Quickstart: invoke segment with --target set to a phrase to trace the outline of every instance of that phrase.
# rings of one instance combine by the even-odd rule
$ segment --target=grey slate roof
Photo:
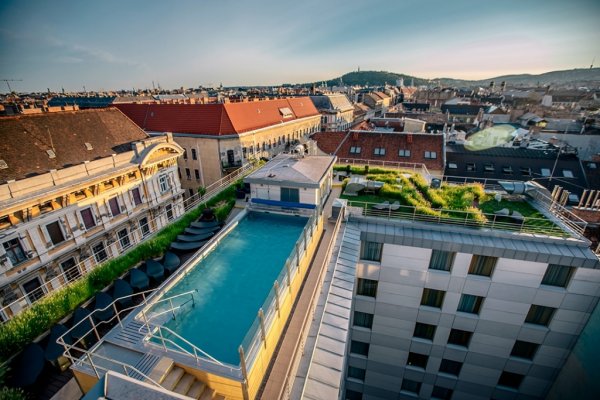
[[[287,154],[279,154],[261,168],[245,178],[245,182],[252,183],[287,185],[294,187],[319,187],[320,182],[335,161],[336,156],[307,156],[300,158]]]

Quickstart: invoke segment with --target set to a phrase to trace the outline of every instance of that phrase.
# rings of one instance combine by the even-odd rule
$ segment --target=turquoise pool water
[[[307,218],[250,212],[219,244],[207,257],[202,260],[179,282],[164,295],[165,298],[177,294],[197,289],[195,308],[187,307],[175,320],[170,320],[164,325],[218,360],[235,365],[239,364],[238,348],[256,317],[259,309],[263,304],[307,222]]]

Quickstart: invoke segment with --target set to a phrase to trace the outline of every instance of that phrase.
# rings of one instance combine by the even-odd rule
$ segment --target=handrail
[[[98,369],[104,370],[106,372],[110,371],[110,369],[94,363],[92,357],[96,357],[110,362],[121,366],[127,376],[131,377],[131,374],[127,371],[130,370],[134,372],[134,373],[138,374],[153,385],[159,388],[166,389],[161,385],[153,379],[135,367],[129,364],[106,357],[96,353],[85,351],[83,356],[75,361],[71,360],[73,365],[78,364],[83,365],[86,363],[85,358],[89,358],[89,364],[99,380],[101,377],[98,371]]]
[[[198,293],[198,289],[194,289],[189,291],[171,296],[167,298],[162,298],[153,302],[154,303],[149,304],[149,308],[152,308],[158,304],[164,302],[169,301],[170,309],[152,314],[149,319],[146,315],[148,310],[141,310],[145,320],[152,319],[164,314],[168,313],[172,313],[175,319],[175,315],[174,311],[182,308],[183,306],[191,301],[195,307],[194,293]],[[172,300],[176,298],[182,297],[188,295],[190,295],[191,298],[185,301],[176,307],[173,306]]]

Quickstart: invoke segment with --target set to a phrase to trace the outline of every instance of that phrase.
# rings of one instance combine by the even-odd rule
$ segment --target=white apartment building
[[[170,135],[151,138],[116,109],[56,112],[0,118],[0,280],[1,318],[5,320],[53,290],[78,278],[106,260],[120,254],[163,227],[184,212],[182,191],[177,172],[177,159],[183,152]]]
[[[564,226],[565,237],[504,231],[499,229],[473,229],[456,225],[367,217],[350,209],[348,219],[340,232],[335,259],[330,263],[333,273],[321,295],[323,314],[316,316],[314,346],[308,340],[304,358],[309,359],[307,372],[300,381],[302,394],[295,398],[307,399],[472,399],[544,399],[598,302],[600,291],[600,264],[585,238]],[[547,211],[548,218],[556,219]]]

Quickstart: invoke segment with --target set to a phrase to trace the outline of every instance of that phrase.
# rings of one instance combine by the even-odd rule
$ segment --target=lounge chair
[[[154,260],[150,259],[145,261],[145,271],[148,276],[156,282],[161,282],[164,278],[164,267],[158,262]]]
[[[171,274],[180,266],[181,262],[179,258],[175,253],[171,252],[166,252],[163,258],[162,263],[167,273]]]
[[[44,368],[44,351],[40,345],[36,343],[30,343],[18,357],[14,364],[12,373],[14,377],[12,383],[15,386],[23,388],[30,387],[33,385],[41,374]]]
[[[379,210],[386,210],[390,209],[390,205],[389,201],[383,201],[385,202],[373,205],[373,208]]]
[[[216,220],[212,220],[214,221],[199,221],[193,222],[189,225],[195,228],[209,228],[220,227],[220,223]]]
[[[118,305],[119,305],[123,308],[129,307],[133,305],[133,301],[131,295],[133,294],[133,290],[129,283],[128,283],[122,279],[116,279],[113,284],[113,297],[116,301]]]
[[[500,216],[509,216],[510,212],[509,209],[505,208],[502,209],[495,212],[494,213],[495,215]]]
[[[93,314],[94,319],[99,322],[103,321],[107,321],[112,318],[115,314],[114,307],[110,304],[114,301],[112,297],[106,293],[100,291],[95,297],[95,304]]]
[[[132,288],[137,292],[143,291],[149,289],[149,279],[146,273],[137,268],[131,269],[129,282]]]
[[[220,227],[206,228],[197,228],[189,227],[185,229],[185,233],[188,233],[193,235],[197,235],[209,233],[216,233],[219,229],[220,231]]]
[[[207,240],[214,235],[213,231],[208,233],[201,234],[195,235],[178,235],[177,238],[178,241],[189,242]]]
[[[398,211],[396,210],[400,209],[400,205],[399,201],[395,201],[395,202],[391,204],[389,208],[393,211]]]
[[[73,315],[73,327],[74,327],[71,331],[71,337],[76,340],[80,339],[84,339],[90,332],[92,328],[91,324],[88,317],[90,313],[86,308],[78,307],[75,311]]]
[[[70,364],[69,360],[63,355],[65,349],[63,345],[57,343],[57,339],[62,336],[67,332],[67,328],[63,324],[54,325],[51,330],[44,354],[46,360],[62,371],[66,370]],[[64,341],[68,344],[72,344],[72,340],[70,334],[63,337]]]
[[[207,243],[207,241],[200,241],[196,242],[172,242],[170,248],[174,250],[185,251],[190,251],[195,250],[201,247]]]

